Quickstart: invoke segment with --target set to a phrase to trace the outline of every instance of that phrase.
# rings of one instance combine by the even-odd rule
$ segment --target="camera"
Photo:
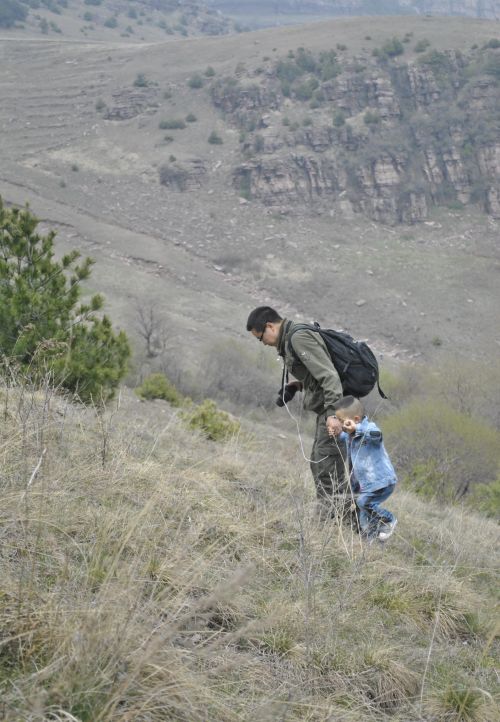
[[[293,398],[298,390],[298,385],[291,383],[285,385],[284,390],[283,387],[279,390],[277,399],[276,400],[276,405],[280,407],[284,407],[285,403],[289,403]]]

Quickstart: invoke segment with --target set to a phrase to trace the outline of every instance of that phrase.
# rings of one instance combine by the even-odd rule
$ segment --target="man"
[[[297,390],[304,390],[303,406],[317,415],[315,436],[311,454],[310,465],[315,483],[320,515],[336,517],[343,519],[348,516],[351,502],[345,466],[345,447],[337,443],[336,438],[343,428],[335,415],[335,404],[343,395],[341,382],[324,342],[318,333],[308,329],[300,329],[292,333],[298,324],[281,317],[272,307],[262,306],[254,309],[247,319],[247,330],[265,345],[275,347],[284,360],[285,368],[295,378],[279,392],[283,401],[289,400]]]

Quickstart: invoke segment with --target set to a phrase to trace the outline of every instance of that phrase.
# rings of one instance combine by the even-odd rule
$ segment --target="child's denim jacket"
[[[397,479],[394,469],[382,441],[382,433],[378,427],[365,416],[357,426],[356,432],[352,435],[342,431],[338,438],[344,440],[347,445],[348,454],[351,462],[353,480],[358,482],[361,493],[372,492],[396,483]]]

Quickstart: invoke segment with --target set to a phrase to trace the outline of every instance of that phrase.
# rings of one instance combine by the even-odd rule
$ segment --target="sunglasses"
[[[262,342],[263,338],[264,335],[267,327],[267,321],[264,327],[262,332],[259,337],[259,342]]]

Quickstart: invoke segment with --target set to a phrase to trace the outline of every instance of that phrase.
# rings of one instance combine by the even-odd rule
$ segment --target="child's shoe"
[[[379,540],[384,541],[388,539],[393,533],[399,520],[395,519],[388,524],[383,526],[381,531],[379,532],[378,537]]]

